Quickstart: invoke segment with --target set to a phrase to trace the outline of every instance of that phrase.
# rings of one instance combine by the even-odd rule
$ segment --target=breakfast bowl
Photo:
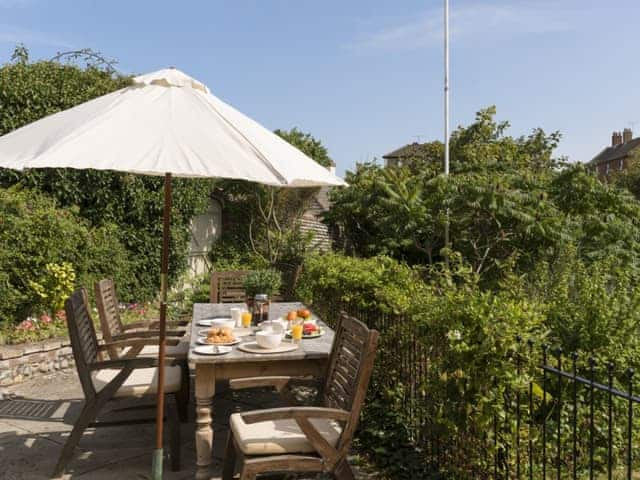
[[[233,329],[236,325],[235,320],[234,320],[230,318],[218,318],[216,319],[212,319],[211,322],[211,327],[214,328],[224,328]]]
[[[265,331],[279,332],[284,335],[288,325],[288,322],[284,321],[277,319],[279,320],[273,320],[261,322],[258,326],[259,326],[260,330]]]
[[[257,343],[261,348],[268,349],[273,349],[279,346],[282,342],[283,334],[272,330],[263,330],[255,333]]]

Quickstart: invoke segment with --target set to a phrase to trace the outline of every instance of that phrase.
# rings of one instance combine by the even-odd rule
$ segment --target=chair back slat
[[[217,271],[212,273],[211,282],[210,299],[211,303],[243,303],[245,300],[244,282],[250,271]]]
[[[114,282],[110,279],[104,279],[95,283],[95,288],[96,302],[100,320],[100,324],[104,340],[108,342],[112,342],[112,337],[124,333],[124,330],[119,311],[119,304]]]
[[[356,429],[373,369],[379,332],[370,329],[360,321],[343,313],[340,318],[335,333],[335,338],[331,352],[323,394],[323,403],[325,407],[342,409],[352,413],[343,430],[339,449],[350,444]]]
[[[95,389],[90,374],[89,366],[99,359],[98,342],[93,321],[90,315],[86,291],[83,287],[73,293],[65,302],[65,307],[68,330],[74,358],[80,381],[86,398],[90,398],[95,395]]]

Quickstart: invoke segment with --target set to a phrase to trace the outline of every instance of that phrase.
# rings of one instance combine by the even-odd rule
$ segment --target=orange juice
[[[293,324],[291,327],[291,335],[293,340],[295,341],[299,341],[302,339],[303,331],[303,327],[302,323],[296,323],[298,324]]]
[[[245,328],[249,328],[251,325],[252,318],[252,314],[249,312],[243,312],[241,317],[242,325]]]

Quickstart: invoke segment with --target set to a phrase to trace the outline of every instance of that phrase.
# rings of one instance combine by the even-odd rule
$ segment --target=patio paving
[[[67,371],[40,378],[5,389],[5,399],[0,402],[0,478],[7,480],[30,480],[49,479],[61,449],[82,407],[83,394],[75,372]],[[134,479],[150,479],[151,447],[154,442],[154,426],[150,424],[87,430],[73,459],[67,468],[67,474],[61,478],[102,480],[117,478],[121,480]],[[214,441],[213,478],[219,478],[228,427],[227,420],[231,412],[273,406],[275,397],[267,392],[237,395],[227,390],[216,397],[214,427],[216,434]],[[182,471],[171,472],[166,461],[164,478],[168,480],[193,479],[195,471],[195,460],[193,406],[190,410],[190,421],[182,426]],[[376,473],[357,469],[356,475],[358,479],[378,478]],[[151,408],[148,412],[143,411],[143,415],[153,417],[154,412]]]

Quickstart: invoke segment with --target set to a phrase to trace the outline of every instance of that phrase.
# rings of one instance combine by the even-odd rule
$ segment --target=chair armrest
[[[166,323],[167,327],[183,327],[187,326],[190,322],[190,320],[171,320],[170,322],[168,319]],[[154,319],[149,321],[149,328],[154,329],[158,329],[160,323],[158,319]]]
[[[288,419],[305,419],[320,418],[336,420],[346,422],[350,417],[350,412],[344,410],[338,409],[319,407],[286,407],[279,408],[249,411],[240,413],[241,418],[246,424],[250,424],[268,421]]]
[[[140,331],[133,331],[115,335],[112,336],[112,339],[117,340],[133,339],[144,338],[156,338],[160,335],[158,330],[142,330]],[[180,331],[166,330],[166,337],[182,337],[187,331]]]
[[[280,376],[266,376],[264,377],[253,377],[236,379],[232,379],[229,381],[229,385],[232,390],[238,390],[251,388],[268,387],[273,387],[279,392],[292,385],[309,386],[316,387],[320,385],[320,381],[316,379],[302,377]]]
[[[125,358],[114,360],[97,361],[89,365],[89,370],[93,371],[96,370],[107,369],[131,367],[134,369],[143,368],[148,368],[157,367],[159,364],[158,359],[153,357],[134,357],[132,358]],[[166,358],[164,364],[166,366],[172,366],[177,365],[177,361],[172,358]]]
[[[144,329],[158,329],[160,323],[158,319],[149,319],[151,320],[146,320],[130,323],[123,325],[123,328],[126,332],[127,330]],[[189,322],[184,320],[172,321],[167,320],[166,324],[168,328],[169,327],[180,327],[188,325]]]
[[[126,330],[143,329],[148,329],[152,321],[148,320],[141,320],[143,321],[138,321],[130,323],[125,324],[122,326],[123,330],[128,331]]]
[[[147,338],[131,338],[122,340],[118,340],[110,342],[106,342],[98,346],[98,351],[104,351],[110,348],[125,348],[129,347],[134,348],[141,348],[145,346],[153,346],[158,345],[158,337],[149,337]],[[177,345],[180,341],[169,337],[166,341],[166,345],[173,346]]]

